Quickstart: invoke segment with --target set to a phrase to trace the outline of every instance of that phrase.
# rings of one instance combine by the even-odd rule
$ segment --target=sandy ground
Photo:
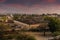
[[[36,39],[37,40],[49,40],[47,39],[51,37],[50,34],[51,33],[46,33],[46,36],[43,36],[43,33],[39,32],[26,32],[26,33],[35,37]]]

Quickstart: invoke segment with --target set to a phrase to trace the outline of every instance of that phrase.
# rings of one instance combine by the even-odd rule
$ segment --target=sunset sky
[[[60,14],[60,0],[0,0],[0,13],[15,13],[28,14],[36,14],[49,13],[56,13]]]

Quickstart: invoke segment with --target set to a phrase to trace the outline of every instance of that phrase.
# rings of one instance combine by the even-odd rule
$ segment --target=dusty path
[[[27,32],[27,34],[29,34],[35,37],[36,39],[37,40],[48,40],[48,38],[50,37],[46,36],[44,38],[43,33],[33,32]]]
[[[43,37],[36,35],[35,36],[36,40],[48,40],[48,38],[47,37]]]

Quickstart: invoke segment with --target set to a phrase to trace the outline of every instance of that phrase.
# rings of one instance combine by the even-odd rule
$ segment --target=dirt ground
[[[35,37],[36,39],[37,40],[47,40],[51,37],[51,33],[47,32],[46,31],[46,36],[43,36],[43,32],[26,32],[26,33]]]

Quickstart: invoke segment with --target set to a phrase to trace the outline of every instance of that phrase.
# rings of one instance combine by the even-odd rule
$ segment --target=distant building
[[[58,17],[58,14],[46,14],[46,16],[53,17]]]

